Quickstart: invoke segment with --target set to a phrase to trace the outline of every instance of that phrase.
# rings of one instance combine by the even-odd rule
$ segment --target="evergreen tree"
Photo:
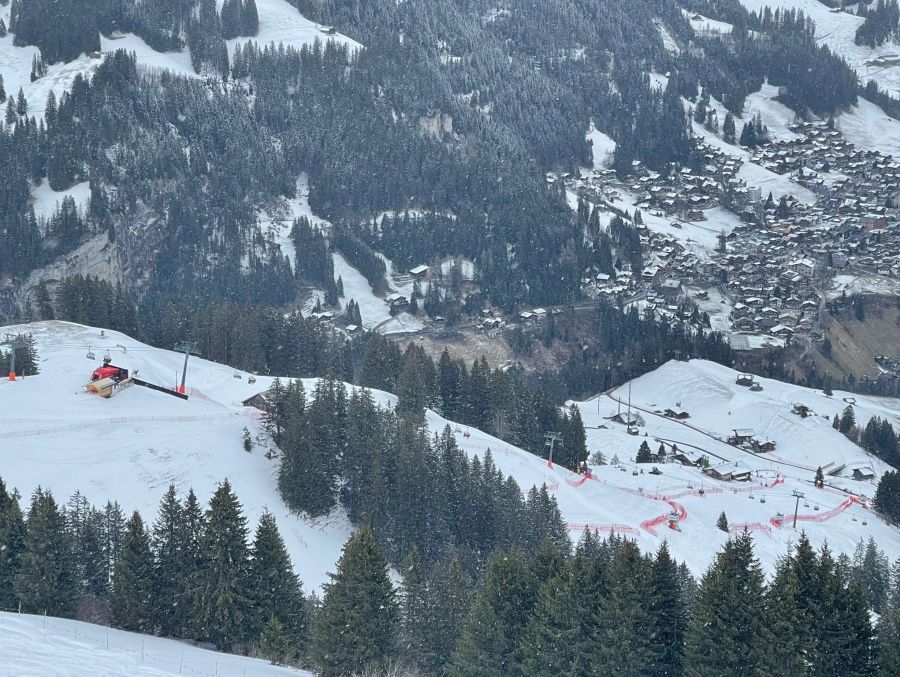
[[[537,586],[521,550],[505,551],[494,555],[488,568],[482,588],[475,597],[454,655],[451,674],[470,677],[498,677],[516,672],[519,656],[519,650],[530,610],[535,602]]]
[[[202,508],[193,490],[189,490],[181,511],[181,527],[175,532],[176,544],[173,549],[177,555],[179,582],[175,590],[173,622],[176,636],[199,638],[204,636],[202,624],[203,595],[206,590],[207,558],[209,554],[204,548],[206,521]]]
[[[152,593],[156,629],[161,635],[169,637],[177,636],[183,628],[184,607],[182,602],[184,587],[184,577],[191,574],[182,569],[184,554],[181,549],[185,546],[180,532],[184,527],[182,506],[178,500],[174,485],[170,485],[160,504],[157,518],[152,529],[152,547],[154,558]]]
[[[15,609],[18,604],[15,588],[15,581],[20,570],[20,563],[26,543],[25,524],[16,494],[7,492],[5,485],[0,477],[0,609],[11,610]]]
[[[729,533],[729,527],[727,518],[726,514],[723,510],[719,516],[716,523],[717,528],[725,533]]]
[[[656,603],[669,607],[672,600],[662,598],[672,592],[661,588],[650,592],[650,605],[644,591],[648,584],[647,565],[634,542],[626,541],[616,550],[609,572],[610,593],[594,613],[596,626],[595,635],[598,645],[598,666],[602,672],[633,676],[646,675],[656,668],[665,668],[660,661],[663,653],[668,653],[670,659],[677,656],[678,648],[674,646],[663,646],[673,641],[671,637],[655,636],[654,620],[651,615],[652,604]],[[680,626],[682,622],[677,617],[665,620]]]
[[[771,674],[772,668],[769,661],[769,648],[771,639],[768,632],[763,603],[764,577],[758,560],[753,556],[752,539],[747,531],[729,539],[702,580],[697,593],[691,620],[686,635],[684,674],[690,676],[722,676],[741,674],[759,676]]]
[[[248,571],[249,565],[246,519],[242,512],[242,507],[226,479],[217,489],[210,501],[201,538],[203,561],[202,578],[198,611],[203,635],[223,650],[246,640],[251,629],[252,613],[250,608]]]
[[[636,463],[648,463],[652,462],[652,453],[649,445],[646,440],[641,443],[635,459]]]
[[[653,656],[652,667],[648,673],[660,677],[674,677],[682,674],[682,668],[684,648],[684,637],[688,621],[688,616],[677,565],[670,555],[667,545],[664,541],[658,550],[649,575],[649,582],[651,597],[649,608],[652,627],[649,638],[653,646]]]
[[[111,604],[113,621],[118,627],[137,632],[150,632],[153,627],[153,558],[150,547],[150,539],[139,514],[135,511],[127,524],[122,550],[114,571]]]
[[[894,522],[900,521],[900,472],[896,471],[886,471],[880,479],[874,498],[873,503],[876,509],[890,520]]]
[[[400,645],[403,655],[416,666],[424,667],[430,663],[427,653],[429,611],[427,582],[418,550],[414,547],[404,560],[401,572],[403,577],[400,599],[402,626]]]
[[[732,144],[736,144],[736,130],[734,117],[730,111],[726,113],[723,125],[723,137],[726,142]]]
[[[841,433],[846,434],[850,432],[856,423],[854,410],[849,404],[842,413],[840,420],[839,429]]]
[[[387,562],[375,541],[374,532],[364,525],[348,540],[331,581],[324,586],[325,594],[322,606],[317,618],[313,647],[313,653],[324,677],[336,677],[366,670],[380,670],[396,655],[400,616],[394,589],[389,579]]]
[[[453,652],[462,632],[463,625],[470,609],[472,582],[463,567],[458,556],[455,555],[447,561],[438,562],[432,569],[428,577],[426,608],[428,614],[426,635],[427,657],[426,668],[442,675],[450,664]]]
[[[251,587],[251,609],[253,617],[253,629],[248,631],[251,637],[260,636],[269,620],[275,618],[292,651],[280,653],[284,659],[292,659],[306,648],[306,601],[299,581],[293,570],[286,546],[278,530],[274,517],[269,513],[264,513],[260,518],[253,545],[253,556],[250,566],[249,576]]]
[[[259,648],[260,654],[274,665],[279,665],[284,664],[295,651],[290,642],[281,624],[273,614],[263,626],[259,641]]]
[[[77,589],[73,566],[72,547],[71,540],[66,530],[65,520],[51,494],[38,487],[32,497],[26,524],[25,548],[19,560],[20,565],[14,584],[23,611],[71,618],[74,612]]]

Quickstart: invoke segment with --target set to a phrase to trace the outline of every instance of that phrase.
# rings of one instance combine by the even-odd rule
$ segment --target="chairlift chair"
[[[89,346],[88,351],[86,357],[90,360],[95,360],[95,355]]]
[[[763,495],[760,499],[760,503],[766,503],[766,499]]]
[[[815,505],[813,509],[816,511],[819,511],[820,509],[818,505]]]

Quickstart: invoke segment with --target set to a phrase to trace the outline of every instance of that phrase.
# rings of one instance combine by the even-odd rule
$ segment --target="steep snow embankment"
[[[269,665],[266,661],[201,649],[183,642],[122,631],[101,626],[58,618],[0,612],[0,675],[23,677],[160,677],[167,675],[194,675],[208,677],[223,675],[242,675],[246,677],[308,676],[312,673]]]

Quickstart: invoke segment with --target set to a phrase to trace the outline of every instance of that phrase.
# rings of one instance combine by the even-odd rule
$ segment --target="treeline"
[[[259,28],[259,18],[255,0],[226,0],[219,14],[215,0],[155,0],[151,2],[127,3],[116,0],[12,0],[9,30],[15,34],[15,45],[37,45],[44,60],[50,63],[73,60],[83,53],[89,54],[101,50],[100,34],[114,31],[133,32],[145,39],[150,46],[159,51],[179,50],[186,44],[190,49],[193,63],[198,72],[206,63],[225,75],[228,71],[228,58],[224,41],[235,37],[256,35]]]
[[[17,334],[10,337],[12,344],[0,345],[0,378],[4,377],[11,372],[13,351],[15,354],[15,374],[29,376],[39,373],[38,356],[35,340],[31,334]]]
[[[267,513],[261,517],[252,538],[241,505],[227,481],[218,486],[205,511],[192,490],[181,501],[171,485],[160,503],[157,519],[150,525],[136,511],[127,519],[116,502],[97,509],[82,494],[75,494],[65,506],[58,506],[51,492],[38,488],[31,498],[26,514],[22,514],[17,493],[8,491],[0,479],[0,609],[81,619],[139,632],[212,643],[221,649],[245,653],[257,650],[266,625],[274,624],[288,641],[292,657],[306,654],[308,605],[273,517]]]
[[[355,389],[348,397],[342,384],[320,379],[308,402],[301,383],[277,384],[269,394],[271,409],[266,423],[283,455],[279,472],[279,489],[287,505],[314,517],[328,514],[340,503],[354,523],[369,523],[392,564],[399,565],[414,547],[429,566],[454,553],[472,576],[483,570],[487,557],[498,548],[517,547],[533,553],[545,538],[561,546],[567,542],[567,532],[554,498],[544,489],[531,488],[526,498],[517,483],[496,469],[489,449],[482,459],[469,459],[458,447],[450,427],[431,439],[422,419],[404,409],[402,400],[395,411],[380,408],[366,389]]]
[[[884,595],[876,634],[871,622],[861,575],[871,547],[864,548],[861,560],[835,559],[826,546],[816,553],[804,534],[781,563],[767,586],[747,531],[729,539],[699,583],[673,561],[664,543],[655,555],[643,555],[633,542],[612,536],[603,541],[587,533],[572,552],[546,541],[530,556],[515,548],[492,555],[482,583],[473,589],[455,559],[430,574],[414,549],[401,567],[402,585],[395,591],[388,580],[386,564],[369,529],[362,529],[348,543],[332,584],[328,585],[313,644],[325,676],[385,670],[389,666],[429,674],[548,677],[564,674],[695,675],[773,674],[786,675],[894,675],[900,666],[900,562],[886,577],[883,560],[879,566]]]
[[[893,470],[883,474],[879,482],[874,499],[874,504],[877,510],[894,523],[900,523],[900,471]]]
[[[333,306],[337,303],[339,294],[334,274],[334,264],[327,240],[322,232],[311,225],[308,218],[304,216],[294,221],[290,235],[295,251],[295,273],[297,277],[312,283],[324,290],[326,303]]]
[[[545,346],[558,345],[566,347],[569,355],[557,374],[541,374],[539,380],[542,389],[553,399],[579,398],[614,387],[653,370],[672,359],[705,359],[729,366],[733,365],[733,354],[729,344],[720,334],[710,331],[698,331],[682,321],[661,321],[649,313],[642,313],[634,305],[625,310],[605,302],[600,302],[595,310],[577,313],[570,309],[547,318],[538,336]],[[522,335],[517,342],[514,335],[511,344],[520,351],[526,351],[535,338]],[[693,319],[702,322],[703,316],[697,310]]]
[[[865,17],[865,21],[857,28],[854,39],[856,44],[872,47],[877,47],[898,35],[898,28],[900,28],[900,7],[897,0],[877,0],[874,6],[860,1],[857,10],[857,15]]]
[[[387,285],[386,276],[386,264],[364,240],[347,228],[342,226],[336,226],[333,231],[332,238],[332,243],[335,249],[346,257],[347,261],[354,267],[360,271],[367,280],[372,288],[377,292],[385,289]]]

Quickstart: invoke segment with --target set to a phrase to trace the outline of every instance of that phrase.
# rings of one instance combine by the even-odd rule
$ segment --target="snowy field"
[[[50,188],[48,181],[43,180],[38,186],[32,189],[33,206],[35,215],[38,219],[46,219],[53,215],[65,197],[72,197],[79,210],[86,210],[90,197],[90,182],[80,182],[63,191],[55,191]]]
[[[611,166],[616,145],[614,140],[604,133],[596,129],[592,119],[586,137],[591,143],[593,169],[602,169]]]
[[[848,295],[856,293],[863,293],[885,295],[900,295],[900,280],[893,278],[871,274],[866,275],[857,274],[855,275],[837,275],[833,278],[831,288],[825,293],[830,298],[838,298],[844,293]]]
[[[351,49],[358,49],[362,46],[355,41],[341,34],[327,35],[319,30],[318,25],[302,16],[297,9],[285,0],[256,0],[259,17],[259,33],[255,36],[237,38],[227,41],[229,52],[232,56],[237,46],[249,42],[254,42],[259,45],[273,44],[298,49],[319,40],[323,42],[332,39],[340,43],[349,45]],[[225,0],[217,0],[217,5],[220,11]]]
[[[311,673],[271,665],[265,661],[197,648],[187,643],[112,629],[103,626],[51,617],[0,612],[0,677],[157,677],[172,675],[193,675],[199,677],[274,677],[278,676],[311,677]]]
[[[764,391],[756,394],[734,385],[735,372],[710,362],[671,363],[633,382],[632,400],[647,421],[639,438],[628,435],[622,426],[605,419],[619,410],[619,402],[606,395],[579,404],[587,429],[589,449],[622,459],[626,471],[607,466],[595,467],[595,479],[585,479],[477,430],[458,425],[429,412],[426,419],[432,432],[450,424],[465,452],[482,456],[490,449],[500,470],[516,478],[523,490],[546,483],[555,496],[575,538],[585,528],[628,534],[649,552],[667,538],[674,554],[701,575],[726,536],[714,524],[723,509],[732,525],[749,524],[755,529],[760,557],[768,571],[798,532],[771,524],[776,512],[793,512],[792,489],[805,490],[809,506],[800,505],[801,523],[815,543],[827,542],[838,552],[852,553],[858,539],[872,535],[892,559],[900,554],[899,533],[839,490],[846,489],[872,497],[876,486],[844,477],[828,478],[834,486],[816,491],[811,484],[815,466],[846,463],[871,466],[880,474],[884,467],[833,430],[827,418],[844,408],[840,393],[829,399],[817,392],[762,379]],[[171,481],[183,492],[192,487],[205,502],[221,479],[230,478],[252,525],[265,508],[275,514],[297,570],[308,590],[321,586],[352,529],[341,513],[315,522],[292,515],[282,503],[276,489],[277,461],[267,461],[259,445],[249,454],[241,447],[241,429],[246,426],[256,438],[261,431],[258,412],[241,406],[241,401],[267,388],[273,379],[261,377],[252,385],[226,366],[192,358],[188,370],[189,402],[134,386],[108,401],[84,394],[80,388],[107,349],[115,364],[140,371],[140,378],[169,386],[182,366],[182,355],[147,346],[118,333],[61,322],[42,322],[28,326],[38,341],[41,375],[0,385],[0,476],[27,497],[38,484],[50,488],[61,502],[79,489],[94,503],[117,499],[126,511],[137,509],[150,519],[155,516],[159,500]],[[676,441],[682,450],[705,450],[711,457],[744,463],[756,473],[751,483],[716,483],[693,469],[667,463],[659,477],[636,471],[631,461],[645,432],[654,452],[662,439]],[[759,458],[719,441],[734,427],[747,427],[778,442],[776,452]],[[859,421],[876,414],[897,422],[900,401],[856,396]],[[679,403],[692,414],[686,425],[651,413]],[[803,420],[790,413],[790,405],[798,400],[810,406],[817,415]],[[682,513],[681,531],[669,531],[664,522],[673,509]],[[382,405],[394,405],[395,396],[377,391],[372,394]],[[98,358],[91,362],[84,357],[89,345]],[[618,397],[627,398],[627,389],[619,388]],[[310,391],[315,381],[304,381]]]

